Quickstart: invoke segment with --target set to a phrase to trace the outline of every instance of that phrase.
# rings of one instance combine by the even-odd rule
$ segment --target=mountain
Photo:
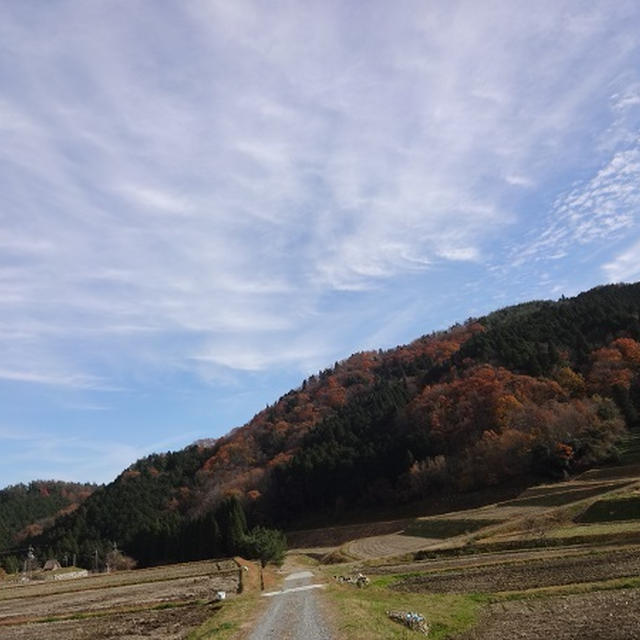
[[[229,496],[236,496],[251,523],[293,527],[305,515],[321,513],[327,521],[348,510],[428,500],[430,496],[538,479],[560,477],[615,458],[627,430],[638,426],[640,399],[640,284],[602,286],[572,298],[528,303],[506,308],[389,350],[360,352],[314,375],[246,423],[219,440],[202,442],[181,451],[150,456],[135,463],[111,484],[97,491],[77,510],[31,541],[40,548],[59,552],[73,547],[88,553],[113,541],[144,563],[188,557],[193,536],[207,535],[207,526],[214,527],[214,511]]]

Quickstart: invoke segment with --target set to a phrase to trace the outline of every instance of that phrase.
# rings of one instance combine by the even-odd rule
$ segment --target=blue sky
[[[171,0],[48,1],[4,0],[0,12],[0,486],[37,478],[108,481],[138,457],[228,432],[311,374],[358,350],[390,347],[492,309],[525,300],[571,295],[600,283],[640,280],[640,6],[636,1],[531,2],[330,1],[278,2]]]

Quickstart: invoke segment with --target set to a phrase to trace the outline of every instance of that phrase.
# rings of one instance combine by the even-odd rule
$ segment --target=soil
[[[379,522],[374,522],[363,524],[343,525],[318,529],[303,530],[287,532],[287,539],[290,549],[304,549],[316,547],[335,547],[351,540],[367,537],[395,533],[404,529],[411,520],[405,519]]]
[[[539,560],[547,562],[556,558],[568,558],[587,555],[592,557],[595,552],[620,551],[619,547],[604,548],[600,547],[585,547],[578,548],[522,550],[502,552],[464,555],[449,557],[442,557],[419,561],[387,564],[380,564],[366,567],[366,573],[374,575],[386,575],[405,574],[421,572],[435,572],[450,569],[463,569],[464,567],[516,564],[532,560]],[[632,547],[636,554],[640,554],[640,548]]]
[[[404,535],[396,533],[394,534],[375,536],[358,539],[347,544],[344,548],[347,554],[352,557],[359,560],[364,560],[394,556],[410,553],[423,549],[431,544],[439,542],[438,540],[421,537]]]
[[[429,573],[407,578],[391,586],[395,590],[412,592],[455,593],[484,592],[495,592],[588,582],[640,575],[640,554],[635,550],[628,550],[589,555],[536,559],[522,563],[493,566],[469,567],[442,572]]]
[[[228,568],[239,566],[234,562],[212,562],[177,565],[84,578],[71,582],[20,585],[4,588],[0,600],[0,639],[5,640],[40,640],[45,637],[60,640],[184,640],[192,630],[214,614],[219,605],[211,603],[217,591],[225,591],[228,597],[234,597],[239,583],[239,571]],[[258,569],[251,562],[241,573],[247,589],[259,583]]]
[[[477,627],[469,632],[457,637],[456,640],[538,640],[542,638],[557,640],[640,640],[640,589],[624,589],[554,597],[542,599],[513,601],[491,605]]]
[[[142,606],[170,602],[196,600],[210,600],[215,592],[219,590],[230,591],[235,590],[236,581],[233,577],[209,576],[200,576],[160,582],[147,583],[97,589],[73,593],[64,593],[34,598],[11,599],[0,602],[0,626],[12,621],[29,620],[52,616],[71,615],[79,612],[96,611],[137,606]],[[2,638],[4,633],[4,626],[2,626]]]
[[[201,624],[214,613],[214,607],[205,605],[192,605],[178,608],[130,613],[122,613],[85,619],[43,623],[35,623],[1,627],[0,635],[3,640],[35,640],[45,638],[54,638],[58,640],[113,640],[117,639],[138,640],[183,640],[193,628]]]

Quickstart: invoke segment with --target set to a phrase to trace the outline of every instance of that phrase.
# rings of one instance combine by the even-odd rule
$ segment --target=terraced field
[[[640,588],[566,595],[532,600],[520,600],[490,605],[472,630],[458,636],[456,640],[538,640],[542,638],[557,640],[637,640],[640,636]]]
[[[496,593],[508,591],[519,591],[553,586],[595,582],[614,579],[640,576],[640,556],[639,549],[635,548],[630,550],[607,552],[568,557],[558,556],[547,556],[521,561],[472,567],[451,568],[445,571],[427,572],[401,580],[391,587],[400,591],[439,593],[475,593],[479,592]]]
[[[363,538],[349,542],[343,547],[344,551],[347,556],[356,560],[368,560],[393,556],[397,556],[415,552],[421,549],[430,542],[437,542],[437,539],[429,540],[424,538],[397,533]]]
[[[427,618],[435,640],[536,640],[547,637],[556,640],[640,640],[640,480],[639,449],[618,466],[594,470],[568,481],[531,487],[516,498],[481,507],[416,519],[404,526],[406,546],[398,545],[398,533],[351,541],[340,548],[361,562],[347,566],[349,571],[363,571],[372,579],[369,592],[337,585],[329,593],[341,613],[345,640],[377,640],[408,637],[406,632],[384,618],[386,609],[422,612]],[[414,542],[419,549],[412,554],[406,552]]]
[[[4,585],[0,591],[0,637],[4,640],[22,640],[54,637],[58,640],[89,640],[104,638],[141,638],[178,640],[186,637],[192,628],[200,624],[214,613],[213,597],[217,591],[224,591],[233,596],[238,588],[241,571],[238,565],[232,561],[187,564],[83,578],[73,581]]]

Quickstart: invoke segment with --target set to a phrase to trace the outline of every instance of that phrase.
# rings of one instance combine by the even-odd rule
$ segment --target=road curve
[[[322,585],[314,582],[312,573],[307,570],[290,574],[286,577],[281,590],[264,594],[271,599],[270,606],[257,623],[248,640],[334,640],[319,605],[317,592],[322,589]]]

